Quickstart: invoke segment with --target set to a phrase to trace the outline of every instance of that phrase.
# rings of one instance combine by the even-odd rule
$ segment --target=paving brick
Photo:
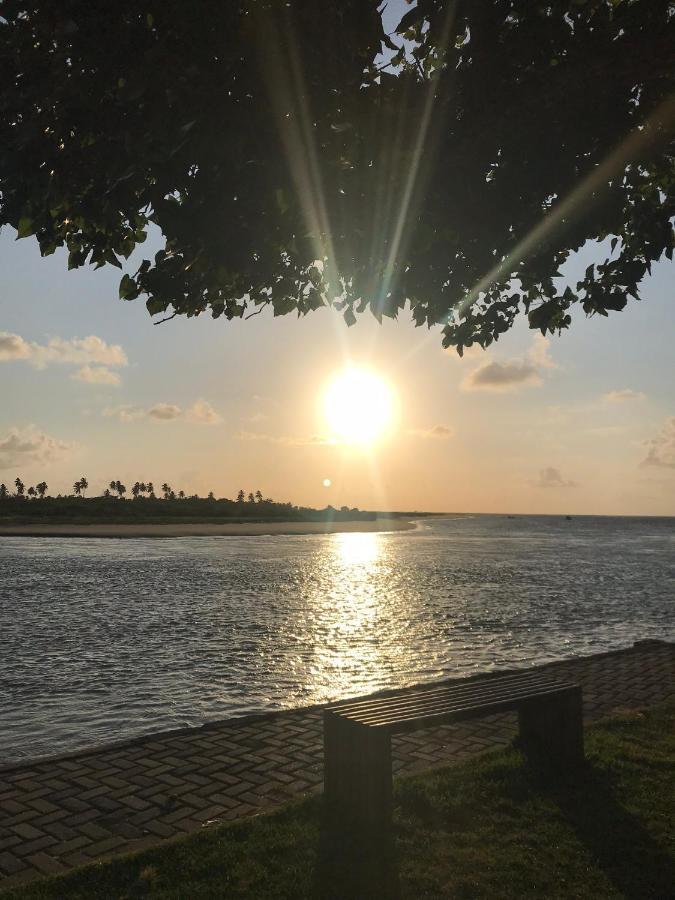
[[[0,890],[39,876],[85,864],[96,858],[144,849],[181,833],[196,831],[212,820],[230,821],[273,808],[294,794],[320,791],[322,783],[322,711],[316,709],[292,710],[252,720],[231,720],[196,729],[150,737],[124,747],[107,748],[70,758],[28,764],[0,774]],[[675,644],[652,642],[622,651],[549,664],[541,669],[580,682],[584,689],[586,722],[608,714],[613,709],[629,709],[675,696]],[[503,714],[472,722],[426,730],[396,737],[392,743],[393,769],[397,776],[449,764],[510,742],[516,733],[516,715]]]
[[[25,860],[16,856],[15,854],[8,852],[2,852],[0,855],[0,872],[7,875],[13,875],[29,867]],[[0,882],[0,889],[2,886],[2,882]]]

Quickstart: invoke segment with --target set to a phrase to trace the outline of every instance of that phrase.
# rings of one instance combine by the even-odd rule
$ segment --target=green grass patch
[[[587,762],[583,769],[563,779],[542,776],[525,766],[517,750],[495,753],[466,764],[396,783],[395,843],[387,859],[364,850],[339,857],[325,852],[329,843],[322,834],[320,798],[294,804],[277,813],[221,827],[133,856],[123,857],[1,895],[4,900],[51,900],[107,898],[162,898],[180,900],[255,898],[374,898],[393,895],[405,898],[620,898],[673,898],[675,887],[675,703],[601,723],[586,733]]]

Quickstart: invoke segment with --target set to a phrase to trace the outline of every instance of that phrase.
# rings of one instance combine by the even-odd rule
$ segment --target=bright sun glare
[[[392,391],[382,378],[365,369],[350,367],[336,376],[327,387],[324,399],[324,409],[326,420],[334,438],[347,443],[365,445],[372,443],[383,434],[393,417],[394,400]]]

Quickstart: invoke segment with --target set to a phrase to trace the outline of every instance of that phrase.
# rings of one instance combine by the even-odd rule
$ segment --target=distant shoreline
[[[40,525],[16,525],[0,526],[0,536],[13,537],[124,538],[220,536],[310,535],[344,533],[364,533],[411,530],[416,527],[413,522],[396,518],[380,518],[382,519],[326,522],[272,522],[209,524],[170,523],[162,524],[94,524],[78,525],[62,524]]]

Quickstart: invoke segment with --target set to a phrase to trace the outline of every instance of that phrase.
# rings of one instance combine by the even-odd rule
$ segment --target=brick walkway
[[[291,797],[320,788],[322,777],[321,713],[317,707],[233,720],[195,729],[158,735],[101,750],[0,770],[0,889],[116,854],[147,848],[168,838],[192,832],[214,822],[240,818],[285,802]],[[652,641],[639,643],[630,649],[555,663],[542,668],[583,684],[585,717],[589,722],[618,709],[645,706],[675,695],[675,644]],[[394,738],[394,768],[401,774],[444,764],[508,743],[515,734],[515,716],[502,715],[457,726],[439,728]]]

